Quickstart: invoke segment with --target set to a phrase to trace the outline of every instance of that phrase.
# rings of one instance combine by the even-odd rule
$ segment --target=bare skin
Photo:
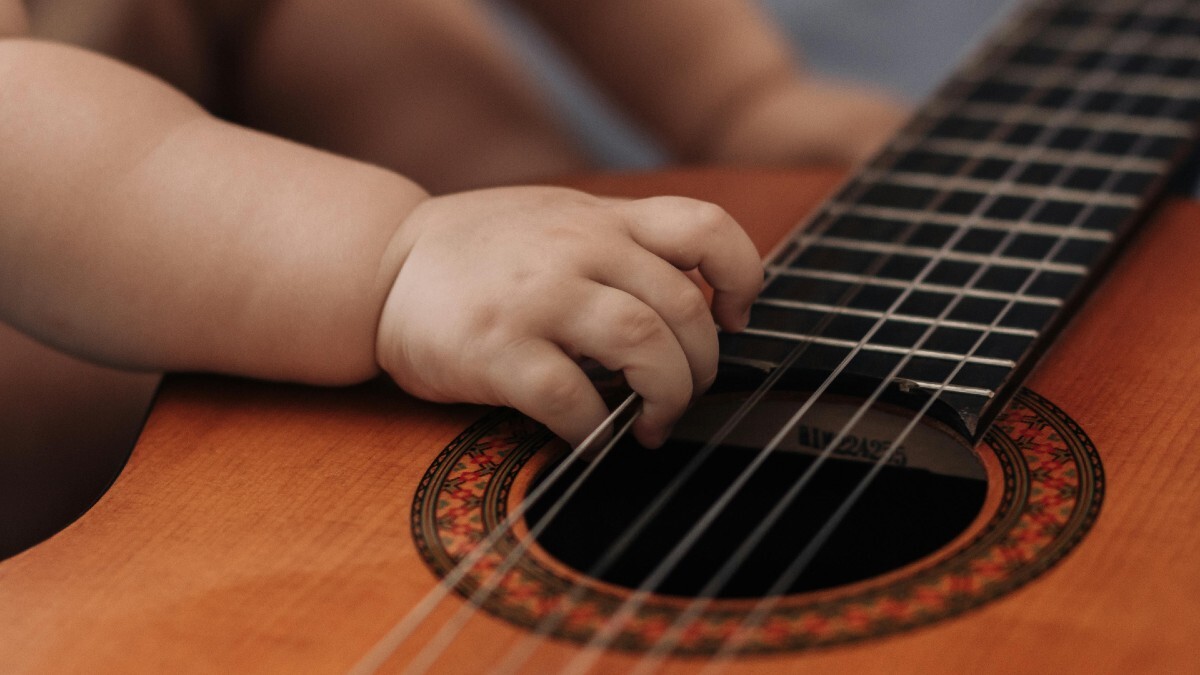
[[[712,383],[716,327],[738,330],[762,280],[757,256],[741,229],[717,207],[676,197],[623,203],[562,189],[518,187],[463,193],[463,188],[521,183],[587,166],[553,121],[476,4],[462,0],[364,0],[353,4],[303,0],[255,3],[118,0],[87,4],[97,17],[55,12],[66,0],[43,0],[32,8],[34,31],[69,38],[92,51],[27,39],[27,15],[16,0],[0,1],[0,114],[8,123],[0,128],[0,214],[7,226],[0,233],[0,319],[46,345],[108,366],[144,370],[200,370],[320,384],[353,384],[385,371],[409,392],[435,400],[512,405],[576,443],[604,417],[604,406],[576,362],[585,355],[621,371],[646,401],[634,434],[648,446],[658,445],[691,398]],[[813,81],[793,69],[787,50],[756,13],[737,0],[599,3],[527,0],[520,4],[560,38],[586,69],[680,156],[702,161],[784,162],[859,159],[892,130],[900,115],[888,102],[863,92]],[[711,312],[687,274],[695,269],[718,291]],[[218,106],[265,134],[212,117],[197,102]],[[216,60],[208,46],[219,36],[236,58]],[[109,53],[148,70],[152,76],[96,54]],[[117,383],[126,375],[80,373]]]

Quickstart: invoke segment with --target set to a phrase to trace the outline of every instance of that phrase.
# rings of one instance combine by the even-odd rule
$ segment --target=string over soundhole
[[[637,588],[657,573],[666,577],[651,590],[664,595],[692,597],[753,598],[767,595],[855,486],[884,454],[911,415],[878,406],[853,425],[846,427],[858,404],[848,399],[818,404],[796,425],[787,422],[807,396],[784,391],[763,401],[715,448],[704,447],[742,402],[744,395],[720,394],[702,398],[679,424],[670,443],[651,452],[624,438],[538,538],[545,550],[577,570],[618,586]],[[888,456],[873,485],[804,570],[786,589],[786,594],[832,588],[879,576],[925,557],[952,541],[976,519],[987,493],[984,467],[966,445],[940,428],[922,424]],[[705,527],[707,510],[744,475],[727,506]],[[667,571],[659,566],[688,538],[682,558]],[[715,590],[710,581],[731,564],[737,570]],[[535,523],[545,514],[545,507],[530,509],[527,520]],[[559,490],[552,490],[540,504],[557,504]],[[767,528],[755,545],[748,541],[758,526]],[[756,456],[775,441],[777,446],[759,463]],[[693,467],[702,451],[711,454]],[[663,492],[678,489],[664,502]],[[800,479],[808,483],[799,490],[794,489]]]

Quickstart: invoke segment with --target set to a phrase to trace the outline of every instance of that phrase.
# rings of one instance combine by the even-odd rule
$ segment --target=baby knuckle
[[[692,206],[696,220],[708,227],[715,229],[726,225],[731,219],[728,213],[721,207],[713,203],[704,201],[692,200]]]
[[[527,383],[527,394],[555,418],[577,409],[587,396],[587,380],[581,380],[562,368],[544,368],[531,374]]]
[[[670,301],[671,315],[680,321],[687,323],[701,322],[709,320],[710,314],[710,309],[707,301],[700,289],[690,282],[685,282],[677,293],[673,295]]]
[[[661,319],[654,311],[644,306],[621,311],[616,317],[613,322],[612,328],[619,343],[630,348],[639,347],[653,342],[660,336],[663,326]]]
[[[489,336],[499,330],[503,323],[502,309],[493,304],[482,304],[466,310],[465,322],[467,335]]]

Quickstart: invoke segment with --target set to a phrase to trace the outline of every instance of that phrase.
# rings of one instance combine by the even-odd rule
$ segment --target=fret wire
[[[720,355],[719,362],[751,368],[760,371],[771,371],[779,367],[779,363],[769,360],[733,355]],[[981,398],[989,399],[994,398],[995,392],[985,388],[973,387],[961,385],[945,385],[944,391],[975,396]],[[941,383],[909,378],[904,378],[905,382],[922,389],[938,389]]]
[[[1165,21],[1181,17],[1191,19],[1200,19],[1200,8],[1193,5],[1180,6],[1176,11],[1159,15],[1145,10],[1140,2],[1126,3],[1118,3],[1111,0],[1093,0],[1087,3],[1081,3],[1077,6],[1071,8],[1087,12],[1097,17],[1120,18],[1135,11],[1143,19],[1158,22]],[[1147,31],[1133,31],[1129,32],[1149,32]],[[1129,30],[1122,28],[1118,30]]]
[[[805,301],[801,301],[773,298],[758,298],[755,303],[775,307],[821,312],[870,318],[883,318],[886,314],[879,310],[872,310]],[[939,324],[944,327],[980,331],[989,328],[987,324],[958,320],[947,319]],[[1021,337],[1036,338],[1039,334],[1036,330],[1010,327],[998,327],[993,332]],[[909,314],[895,313],[890,318],[897,321],[927,325],[934,323],[933,318]]]
[[[1056,65],[1028,66],[1007,63],[1004,69],[998,69],[985,76],[978,77],[966,76],[959,78],[959,82],[978,85],[986,81],[993,81],[1024,86],[1031,82],[1049,79],[1071,82],[1072,78],[1080,81],[1069,84],[1072,89],[1091,92],[1116,90],[1123,94],[1153,94],[1175,99],[1183,97],[1193,98],[1200,94],[1200,83],[1189,80],[1159,75],[1111,73],[1114,80],[1098,86],[1084,82],[1078,70]]]
[[[904,135],[900,137],[898,147],[916,149],[917,147],[947,154],[964,155],[979,152],[989,157],[1012,160],[1020,159],[1023,147],[992,140],[984,140],[933,138]],[[1114,162],[1114,156],[1097,153],[1045,148],[1040,158],[1049,163],[1053,163],[1073,168],[1088,168],[1111,169]],[[1145,173],[1161,173],[1170,165],[1170,161],[1165,159],[1143,158],[1134,158],[1127,164],[1127,170]]]
[[[1200,48],[1198,48],[1196,37],[1191,35],[1172,35],[1168,36],[1159,36],[1155,42],[1143,49],[1135,51],[1122,51],[1118,49],[1107,49],[1106,52],[1120,56],[1132,57],[1144,55],[1159,58],[1200,58]],[[1028,46],[1047,48],[1062,52],[1072,52],[1078,55],[1085,53],[1069,49],[1063,46],[1073,31],[1070,27],[1056,26],[1048,26],[1030,39],[1023,41],[1004,42],[1004,46],[1015,49]]]
[[[1079,111],[1071,121],[1073,126],[1087,127],[1094,132],[1120,132],[1136,134],[1151,134],[1188,139],[1195,134],[1195,124],[1173,119],[1157,117],[1126,115],[1099,112]],[[1012,105],[1007,104],[973,101],[951,102],[931,105],[922,109],[921,113],[943,118],[958,117],[989,122],[1003,116]],[[1025,105],[1031,109],[1024,114],[1029,123],[1044,125],[1055,116],[1057,109],[1033,103]]]
[[[993,399],[995,396],[995,391],[989,389],[978,387],[972,387],[963,385],[947,384],[924,380],[908,378],[903,378],[906,383],[919,388],[929,390],[935,390],[940,388],[944,391],[962,394],[974,395],[982,398]]]
[[[910,354],[914,356],[954,361],[966,360],[973,363],[1011,368],[1016,366],[1015,361],[991,357],[968,356],[963,354],[933,350],[914,349],[874,342],[865,342],[858,340],[830,337],[770,329],[747,327],[741,334],[779,339],[796,342],[809,342],[831,346],[851,348],[861,344],[863,350],[897,354]]]
[[[896,207],[886,207],[870,205],[853,205],[837,204],[835,209],[830,209],[829,214],[837,216],[857,216],[889,220],[956,227],[962,224],[962,217],[949,214],[929,214],[911,211]],[[1047,224],[1016,222],[980,217],[972,224],[971,228],[992,231],[1006,231],[1014,230],[1020,233],[1035,234],[1056,237],[1064,236],[1068,231],[1067,227]],[[1071,232],[1072,239],[1108,243],[1114,240],[1112,233],[1104,230],[1085,229]],[[810,235],[803,234],[795,239]]]
[[[933,189],[959,190],[980,193],[993,193],[998,188],[994,181],[960,176],[943,176],[886,169],[868,168],[860,174],[863,179],[877,185],[897,185]],[[1136,208],[1141,201],[1134,195],[1111,194],[1060,187],[1028,185],[1018,182],[1003,186],[1003,196],[1013,196],[1129,208]]]
[[[952,250],[941,255],[944,260],[960,262],[983,263],[995,262],[998,266],[1085,276],[1089,268],[1083,265],[1070,263],[1046,262],[1036,259],[1001,256]],[[938,253],[939,248],[885,243],[824,235],[819,237],[812,237],[808,244],[843,250],[928,257]],[[808,237],[801,237],[802,242]]]
[[[784,267],[773,265],[767,269],[782,276],[807,277],[824,280],[854,283],[862,282],[867,284],[904,289],[912,287],[916,290],[928,291],[953,295],[961,292],[967,297],[1006,300],[1014,299],[1024,303],[1058,307],[1062,306],[1062,299],[1046,296],[1017,294],[973,288],[964,288],[957,286],[937,284],[925,282],[910,282],[887,279],[858,274]]]

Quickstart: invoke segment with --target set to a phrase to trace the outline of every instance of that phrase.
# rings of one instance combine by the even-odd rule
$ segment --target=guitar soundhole
[[[573,568],[610,583],[635,589],[644,582],[753,460],[805,398],[785,393],[761,404],[682,485],[613,563],[603,563],[605,556],[667,486],[683,473],[730,411],[740,403],[739,395],[723,394],[705,398],[693,408],[664,447],[647,451],[628,436],[620,441],[541,534],[538,541],[547,552]],[[768,595],[872,466],[886,454],[891,440],[912,415],[895,409],[875,409],[838,439],[839,432],[859,405],[844,400],[815,407],[765,459],[658,586],[657,594],[695,597],[736,553],[749,534],[814,466],[821,451],[832,446],[831,455],[811,475],[805,486],[715,595],[724,598],[753,598]],[[960,535],[979,515],[988,488],[983,465],[966,445],[941,428],[922,424],[883,460],[884,466],[824,545],[783,592],[789,594],[842,586],[894,571],[938,551]],[[527,522],[536,523],[584,467],[577,467],[527,514]]]

